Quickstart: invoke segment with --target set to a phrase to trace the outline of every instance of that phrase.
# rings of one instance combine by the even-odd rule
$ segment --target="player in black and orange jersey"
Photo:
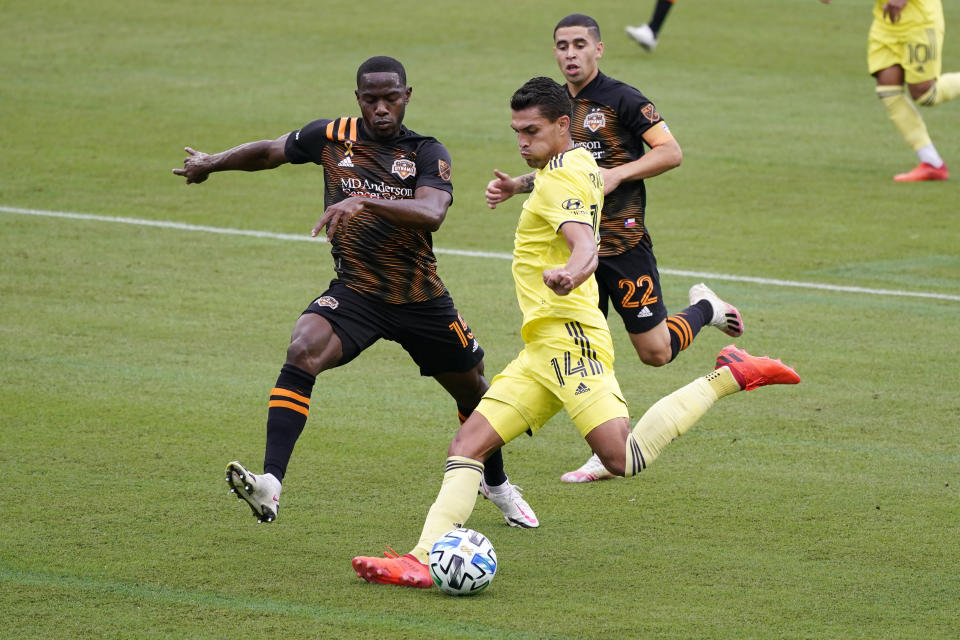
[[[203,182],[214,171],[271,169],[287,163],[314,163],[325,168],[325,211],[311,231],[316,237],[325,227],[337,275],[325,292],[312,301],[295,324],[285,362],[270,397],[263,474],[253,474],[237,461],[228,464],[226,478],[232,489],[249,504],[258,520],[269,522],[276,518],[282,481],[295,444],[306,423],[316,376],[321,372],[348,363],[382,337],[399,343],[419,366],[421,375],[434,377],[456,401],[461,421],[469,416],[489,386],[483,374],[483,352],[436,272],[431,233],[439,228],[452,201],[451,160],[446,148],[435,139],[411,131],[401,124],[412,93],[401,62],[380,55],[366,61],[358,68],[356,95],[362,117],[317,120],[276,139],[246,143],[212,156],[189,148],[183,169],[173,169],[190,184]],[[536,515],[504,474],[502,457],[498,454],[491,473],[484,475],[482,488],[512,526],[537,527]]]
[[[604,50],[597,22],[587,15],[575,14],[563,18],[554,29],[554,53],[575,109],[570,131],[576,145],[591,150],[605,177],[605,199],[602,211],[599,265],[595,274],[600,287],[600,307],[606,314],[610,301],[622,318],[639,358],[648,365],[663,366],[689,346],[704,324],[711,324],[734,338],[743,334],[742,320],[736,308],[717,297],[704,283],[694,285],[689,292],[690,307],[670,316],[663,300],[651,238],[645,225],[646,193],[644,181],[680,165],[683,153],[657,109],[639,90],[601,73],[597,64]],[[533,189],[534,173],[514,178],[495,169],[496,178],[487,185],[486,200],[491,209],[516,193],[529,192]],[[585,482],[613,477],[595,455],[580,468],[561,476],[564,482]]]

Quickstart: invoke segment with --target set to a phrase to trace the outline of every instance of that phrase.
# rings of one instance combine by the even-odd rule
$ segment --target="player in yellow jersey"
[[[960,96],[960,73],[941,74],[942,54],[945,26],[941,0],[875,0],[873,12],[874,18],[868,36],[868,72],[876,78],[876,94],[884,105],[892,122],[906,141],[918,155],[921,163],[909,172],[895,175],[894,180],[900,182],[911,182],[949,179],[946,165],[933,144],[923,120],[915,105],[934,106]],[[905,96],[904,83],[911,97]],[[820,0],[827,4],[831,0]]]
[[[477,408],[463,424],[449,447],[442,487],[427,516],[420,539],[412,551],[401,556],[391,552],[387,557],[356,556],[351,563],[359,576],[368,582],[429,589],[433,583],[426,563],[433,543],[449,530],[463,526],[473,510],[485,459],[502,445],[528,430],[534,434],[563,407],[606,468],[618,475],[635,475],[651,463],[668,443],[689,429],[721,396],[770,384],[794,384],[800,381],[794,370],[773,359],[753,357],[732,345],[720,352],[716,370],[657,402],[631,431],[627,408],[614,375],[612,339],[604,316],[598,308],[598,289],[593,274],[598,262],[599,216],[603,198],[603,178],[591,152],[574,146],[570,133],[572,106],[565,87],[546,77],[529,80],[511,97],[512,127],[516,132],[521,156],[536,170],[534,191],[524,205],[517,227],[512,271],[523,319],[524,350],[493,381]]]
[[[604,176],[605,199],[601,217],[599,263],[595,275],[600,292],[599,305],[605,315],[611,306],[618,315],[641,362],[651,366],[664,366],[690,347],[704,326],[712,326],[732,337],[740,337],[745,329],[738,309],[720,298],[702,282],[689,288],[689,306],[669,312],[662,289],[652,237],[646,223],[647,209],[647,180],[680,166],[683,152],[656,106],[636,88],[602,73],[598,67],[605,50],[597,20],[583,14],[571,14],[561,19],[553,29],[553,52],[573,104],[571,135],[576,145],[591,151]],[[491,209],[513,196],[533,190],[534,173],[514,177],[495,169],[495,179],[488,182],[485,199]],[[590,482],[614,477],[593,454],[578,468],[560,475],[563,482]]]

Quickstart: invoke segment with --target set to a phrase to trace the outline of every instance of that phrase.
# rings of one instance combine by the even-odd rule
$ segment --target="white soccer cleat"
[[[614,474],[607,470],[596,454],[593,454],[581,467],[576,470],[565,473],[561,476],[561,481],[567,483],[584,483],[608,479],[616,477]]]
[[[248,503],[259,522],[272,522],[277,518],[279,507],[279,496],[282,488],[281,483],[274,475],[269,473],[257,475],[250,473],[238,461],[233,461],[226,466],[226,481],[230,487],[230,491]]]
[[[648,51],[652,51],[656,48],[658,40],[656,36],[648,24],[644,24],[637,27],[629,26],[625,28],[627,34],[643,48]]]
[[[484,480],[481,476],[479,493],[494,503],[501,511],[509,526],[525,528],[536,528],[540,526],[536,515],[530,506],[522,497],[520,488],[513,485],[508,480],[500,486],[488,487]]]
[[[714,311],[713,317],[709,323],[731,337],[740,337],[744,331],[742,318],[736,307],[722,300],[708,287],[703,282],[692,286],[689,291],[689,298],[691,306],[704,299],[711,303]]]

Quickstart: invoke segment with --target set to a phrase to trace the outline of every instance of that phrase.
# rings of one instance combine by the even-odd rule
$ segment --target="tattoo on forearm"
[[[518,192],[523,193],[527,193],[532,192],[534,185],[535,179],[534,174],[527,174],[529,175],[522,176],[518,179],[519,181]]]

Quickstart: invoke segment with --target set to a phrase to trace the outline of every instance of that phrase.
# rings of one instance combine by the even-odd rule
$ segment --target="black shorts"
[[[620,315],[628,332],[633,333],[643,333],[652,329],[668,317],[667,309],[663,301],[656,261],[651,247],[642,241],[623,254],[607,257],[601,256],[595,274],[599,289],[599,307],[606,317],[608,313],[608,302],[612,299],[614,307]]]
[[[335,279],[323,294],[312,302],[304,312],[320,315],[329,321],[342,343],[343,354],[338,366],[348,363],[381,338],[397,342],[408,352],[424,376],[469,371],[482,361],[484,353],[469,327],[461,317],[448,293],[421,303],[391,304],[360,294]]]

